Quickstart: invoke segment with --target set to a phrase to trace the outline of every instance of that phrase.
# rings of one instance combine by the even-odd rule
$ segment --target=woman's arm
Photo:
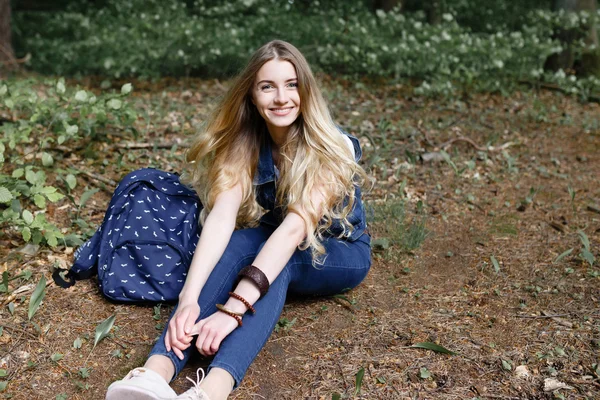
[[[208,215],[202,228],[201,235],[192,260],[185,283],[179,296],[179,304],[175,315],[171,318],[165,339],[165,344],[168,351],[172,349],[178,357],[183,358],[181,351],[188,347],[191,340],[190,332],[200,313],[198,302],[199,295],[210,274],[223,254],[235,228],[236,219],[242,199],[242,190],[240,184],[219,194],[215,200],[215,204]]]
[[[299,245],[307,235],[306,225],[302,217],[294,212],[289,212],[277,229],[271,235],[255,259],[253,265],[259,268],[267,277],[271,284],[281,272]],[[222,340],[237,327],[237,322],[228,315],[221,312],[217,312],[207,318],[200,321],[193,327],[192,334],[199,334],[196,345],[202,355],[212,355],[216,353]],[[260,292],[253,282],[245,278],[239,282],[234,291],[247,300],[250,304],[254,304],[260,297]],[[242,302],[230,296],[224,307],[236,312],[244,313],[248,310]],[[314,190],[312,198],[319,211],[324,198],[320,190]]]

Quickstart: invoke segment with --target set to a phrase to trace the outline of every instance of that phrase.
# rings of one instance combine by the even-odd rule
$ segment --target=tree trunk
[[[11,11],[10,0],[0,0],[0,69],[4,69],[11,64],[16,63],[12,46],[11,31]]]
[[[401,8],[403,3],[402,0],[374,0],[373,5],[374,5],[374,9],[380,9],[386,12],[390,11],[394,8],[398,6]]]
[[[584,32],[574,29],[566,29],[556,32],[554,37],[562,42],[563,48],[561,53],[551,55],[546,61],[545,65],[545,69],[556,71],[559,69],[574,71],[578,76],[595,75],[600,76],[600,51],[598,37],[598,33],[596,27],[596,18],[597,0],[555,0],[554,5],[554,11],[563,10],[567,12],[576,12],[587,11],[590,16],[589,20]],[[580,58],[576,60],[572,44],[583,38],[586,44],[586,46]]]

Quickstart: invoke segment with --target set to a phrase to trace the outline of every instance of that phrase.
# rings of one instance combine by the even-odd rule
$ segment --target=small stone
[[[573,389],[572,387],[563,382],[561,382],[554,378],[546,378],[544,381],[544,391],[547,392],[553,392],[560,389],[566,389],[570,390]]]
[[[517,377],[521,379],[527,379],[531,377],[531,374],[526,365],[520,365],[515,368],[514,372]]]

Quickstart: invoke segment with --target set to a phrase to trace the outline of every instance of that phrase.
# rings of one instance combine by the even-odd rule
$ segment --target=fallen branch
[[[187,148],[187,145],[181,143],[175,142],[169,143],[162,143],[158,144],[146,143],[118,143],[116,146],[120,148],[129,149],[145,149],[150,148],[165,149],[169,149],[176,145],[177,146],[183,148]]]
[[[490,146],[486,147],[476,144],[472,139],[462,136],[455,138],[451,139],[437,147],[441,148],[445,150],[450,147],[453,143],[458,142],[465,142],[473,146],[476,150],[481,151],[496,152],[504,150],[509,147],[514,145],[514,142],[508,142],[500,146]]]
[[[520,318],[539,319],[546,319],[550,318],[565,317],[570,315],[568,314],[560,314],[548,315],[544,314],[546,315],[532,315],[534,316],[528,315],[514,315],[514,317]]]
[[[429,136],[427,132],[421,125],[422,120],[418,122],[417,128],[423,135],[427,143],[431,146],[436,150],[441,149],[445,150],[449,148],[453,143],[458,142],[465,142],[469,144],[479,151],[490,152],[498,152],[504,150],[509,147],[516,144],[513,142],[508,142],[502,145],[498,146],[489,146],[485,147],[477,144],[471,139],[467,137],[461,136],[451,139],[441,144],[437,145],[433,143]]]
[[[115,187],[117,186],[117,184],[114,180],[95,174],[85,171],[78,171],[83,175],[93,179]]]

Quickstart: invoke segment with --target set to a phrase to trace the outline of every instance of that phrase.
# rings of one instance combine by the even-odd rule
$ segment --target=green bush
[[[48,203],[53,203],[67,199],[75,203],[72,193],[78,183],[79,171],[64,158],[64,149],[72,150],[85,147],[104,140],[110,131],[130,129],[137,116],[126,100],[132,89],[130,84],[123,85],[120,93],[97,94],[76,88],[67,88],[63,78],[41,84],[34,80],[0,81],[0,152],[0,231],[5,235],[20,234],[25,242],[46,243],[53,247],[61,243],[73,245],[81,242],[81,235],[65,235],[69,229],[61,230],[46,218]],[[82,229],[90,228],[77,214],[72,221]],[[80,208],[94,192],[83,193],[78,203]]]
[[[30,53],[32,58],[29,66],[36,71],[61,75],[97,74],[120,78],[128,76],[181,76],[228,77],[235,73],[253,51],[268,40],[279,38],[297,44],[317,70],[354,77],[363,76],[375,78],[414,79],[421,83],[416,93],[431,95],[451,95],[459,88],[492,91],[510,90],[519,80],[537,81],[554,76],[544,74],[542,67],[548,56],[563,49],[552,36],[558,27],[578,27],[588,23],[590,15],[556,13],[523,5],[518,15],[508,25],[501,17],[509,13],[508,2],[501,2],[494,9],[500,14],[486,17],[487,25],[479,28],[475,23],[486,13],[469,8],[466,0],[447,1],[448,13],[443,14],[441,24],[428,25],[422,12],[409,14],[373,12],[366,1],[316,1],[242,0],[223,2],[212,0],[183,1],[179,0],[106,0],[101,8],[72,7],[62,12],[19,12],[15,14],[15,34],[20,54]],[[578,81],[568,88],[582,88],[585,93],[598,89],[598,80]],[[575,50],[580,51],[584,46],[580,42]]]

